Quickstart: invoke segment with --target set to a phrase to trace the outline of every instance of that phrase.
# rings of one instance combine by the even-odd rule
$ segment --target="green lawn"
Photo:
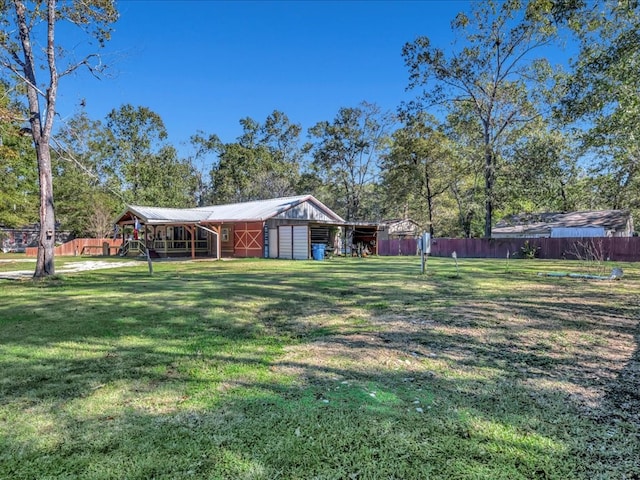
[[[419,258],[338,258],[322,262],[261,260],[157,262],[151,277],[145,265],[64,275],[44,282],[0,280],[0,479],[547,479],[640,479],[640,405],[638,379],[640,328],[640,264],[620,264],[626,276],[616,282],[540,276],[536,273],[556,271],[585,273],[588,266],[579,262],[460,260],[459,275],[451,258],[429,259],[427,275],[420,275]]]

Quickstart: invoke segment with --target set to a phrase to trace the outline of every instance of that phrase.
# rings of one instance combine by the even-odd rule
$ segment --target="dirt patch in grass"
[[[525,297],[515,295],[490,301],[470,295],[445,308],[416,307],[412,305],[396,306],[388,311],[374,312],[367,320],[370,331],[364,334],[333,334],[287,348],[286,354],[275,367],[285,373],[298,375],[303,381],[317,381],[357,375],[386,375],[398,373],[408,377],[421,373],[487,379],[495,376],[512,381],[532,392],[542,405],[548,395],[563,395],[582,412],[597,418],[617,416],[640,425],[640,371],[638,299],[607,291],[606,285],[598,284],[594,288],[601,289],[598,294],[584,295],[572,294],[572,285],[529,285],[530,294]]]
[[[407,373],[425,371],[426,367],[420,363],[418,352],[411,351],[408,344],[397,343],[382,333],[354,334],[328,337],[302,345],[287,347],[285,356],[275,365],[275,369],[287,374],[294,374],[307,381],[330,380],[346,380],[359,375],[370,376],[372,372],[378,372],[382,375],[389,371],[403,371]],[[415,345],[415,350],[421,350],[420,345]]]

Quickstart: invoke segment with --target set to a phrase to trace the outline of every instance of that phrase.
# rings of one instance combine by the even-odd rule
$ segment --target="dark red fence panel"
[[[512,257],[522,257],[522,249],[527,242],[529,247],[535,249],[537,258],[550,259],[591,259],[635,262],[640,260],[640,237],[610,237],[606,238],[542,238],[520,239],[482,239],[478,238],[468,239],[437,238],[432,240],[431,255],[438,257],[451,256],[454,251],[459,258],[506,258],[507,253]]]
[[[453,239],[445,238],[437,238],[432,239],[431,252],[431,256],[450,256],[455,251],[457,256],[461,258],[506,258],[507,253],[511,256],[515,256],[520,253],[525,240],[519,239],[493,239],[459,238]]]
[[[417,251],[417,244],[418,240],[414,238],[407,239],[396,239],[382,240],[378,241],[378,255],[387,256],[395,256],[416,255]]]

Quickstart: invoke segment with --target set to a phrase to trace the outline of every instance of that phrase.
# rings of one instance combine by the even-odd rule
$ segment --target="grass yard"
[[[419,258],[339,258],[322,262],[261,260],[157,262],[150,278],[145,261],[136,266],[63,275],[44,282],[0,280],[0,479],[531,479],[640,479],[640,351],[640,264],[620,264],[626,275],[619,282],[539,276],[535,273],[557,271],[586,273],[581,262],[460,260],[459,276],[451,258],[429,259],[427,275],[420,275]]]

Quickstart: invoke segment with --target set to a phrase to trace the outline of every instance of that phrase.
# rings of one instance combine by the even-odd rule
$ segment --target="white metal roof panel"
[[[343,219],[311,195],[296,196],[205,207],[183,209],[130,205],[117,221],[121,219],[129,212],[139,218],[144,224],[181,223],[211,223],[239,221],[263,221],[278,216],[285,216],[287,212],[307,202],[310,207],[302,210],[308,213],[315,212],[308,220],[321,220],[330,222],[343,223]]]
[[[207,220],[211,222],[217,221],[266,220],[278,216],[299,205],[305,202],[313,203],[315,207],[321,209],[329,217],[334,221],[343,223],[343,219],[329,209],[311,195],[304,195],[302,196],[296,196],[223,205],[212,206]]]
[[[199,222],[206,219],[210,212],[205,209],[184,209],[142,206],[130,205],[128,209],[146,223],[150,224],[155,223],[189,222]]]

